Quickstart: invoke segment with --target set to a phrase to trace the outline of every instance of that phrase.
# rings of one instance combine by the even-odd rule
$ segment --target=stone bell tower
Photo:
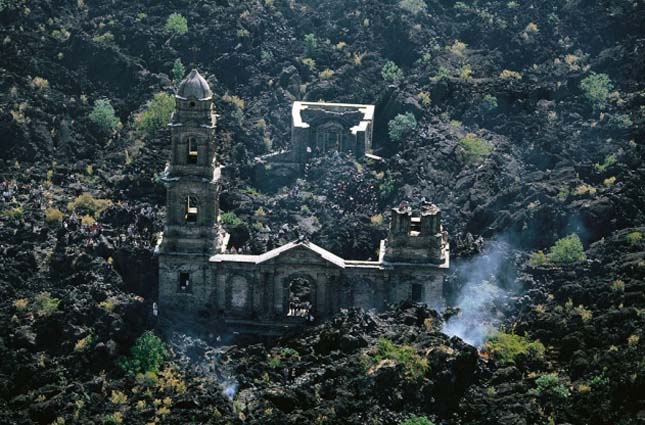
[[[180,84],[175,95],[176,109],[169,124],[171,131],[171,161],[161,177],[167,189],[167,215],[162,239],[158,249],[160,264],[160,297],[164,292],[181,293],[195,296],[201,282],[206,285],[206,265],[209,257],[221,251],[228,239],[218,223],[220,180],[221,172],[216,160],[215,144],[216,116],[213,109],[212,93],[207,82],[197,70],[193,70]]]
[[[176,110],[170,121],[172,148],[171,161],[163,177],[167,190],[167,214],[162,251],[167,253],[212,255],[216,254],[219,230],[217,223],[220,179],[220,168],[216,165],[215,143],[216,116],[213,110],[212,93],[207,82],[196,70],[192,70],[186,79],[180,83],[175,97],[176,103]]]

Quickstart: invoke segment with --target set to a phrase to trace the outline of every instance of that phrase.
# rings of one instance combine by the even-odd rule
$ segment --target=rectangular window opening
[[[197,221],[198,209],[194,202],[189,195],[186,199],[186,213],[185,218],[186,222],[191,223],[196,223]]]
[[[420,235],[421,226],[421,222],[420,217],[412,217],[410,221],[410,228],[409,235],[412,236],[416,236]]]
[[[195,140],[192,137],[188,139],[188,152],[187,163],[190,164],[197,164],[198,154],[198,152]]]
[[[189,292],[191,291],[190,284],[190,274],[187,272],[180,272],[179,277],[179,287],[178,285],[179,292]]]
[[[421,302],[423,297],[423,289],[422,285],[418,284],[413,284],[412,287],[412,291],[411,298],[413,302]]]

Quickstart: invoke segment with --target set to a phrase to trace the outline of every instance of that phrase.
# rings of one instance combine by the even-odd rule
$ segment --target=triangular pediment
[[[305,264],[314,265],[333,265],[339,267],[344,268],[344,260],[330,252],[309,242],[293,242],[278,248],[261,255],[265,258],[260,262],[266,262],[270,261],[279,264],[296,264],[301,265]]]

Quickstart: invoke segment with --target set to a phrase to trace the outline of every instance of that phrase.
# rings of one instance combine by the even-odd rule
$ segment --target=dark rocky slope
[[[520,424],[537,423],[634,424],[643,422],[643,327],[645,252],[643,242],[628,242],[628,233],[644,232],[643,74],[642,2],[524,1],[454,2],[426,0],[427,9],[413,14],[396,1],[264,1],[140,2],[0,1],[0,180],[10,180],[12,192],[0,208],[0,423],[113,423],[146,423],[155,421],[170,423],[397,423],[415,413],[440,423]],[[156,179],[169,155],[166,131],[149,138],[136,131],[134,119],[156,92],[172,90],[171,67],[176,58],[205,72],[216,95],[222,161],[228,166],[222,209],[236,214],[245,223],[231,227],[235,245],[257,253],[302,234],[342,256],[373,258],[378,241],[386,234],[389,208],[403,199],[426,197],[439,204],[452,239],[456,271],[448,280],[456,289],[473,280],[489,280],[509,290],[489,307],[498,327],[540,340],[547,348],[542,360],[521,359],[510,365],[482,358],[473,347],[440,333],[440,323],[456,314],[406,305],[380,316],[355,311],[273,346],[256,345],[219,352],[200,342],[190,342],[167,333],[177,362],[152,385],[124,375],[116,361],[145,329],[154,326],[150,311],[155,298],[156,266],[151,246],[164,218],[165,191]],[[298,99],[375,103],[378,111],[375,143],[386,160],[376,163],[331,157],[314,161],[297,187],[266,195],[251,189],[252,157],[288,144],[291,101]],[[527,254],[575,231],[583,240],[589,260],[565,266],[529,267]],[[430,368],[412,380],[399,362],[365,365],[381,337],[412,346]],[[474,263],[465,258],[482,248],[469,235],[506,241],[503,265],[482,277],[468,273]],[[86,192],[112,203],[96,210],[97,228],[71,221],[69,202]],[[608,74],[614,87],[602,112],[586,99],[579,83],[592,72]],[[98,98],[109,98],[124,126],[109,136],[101,133],[87,116]],[[413,112],[419,125],[400,143],[388,139],[387,121],[402,112]],[[571,394],[564,401],[538,395],[536,380],[546,373],[557,373]],[[471,133],[493,146],[491,155],[479,161],[470,161],[459,141]],[[172,37],[162,29],[168,16],[176,11],[188,19],[189,33]],[[380,71],[387,60],[395,61],[405,75],[400,82],[385,81]],[[61,209],[67,225],[45,220],[46,208]],[[476,258],[495,258],[496,243],[486,243]],[[315,33],[317,48],[306,54],[304,35]],[[233,401],[223,394],[221,384],[239,386]]]

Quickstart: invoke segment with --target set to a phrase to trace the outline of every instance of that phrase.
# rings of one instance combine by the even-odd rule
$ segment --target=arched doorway
[[[286,316],[292,318],[300,318],[313,321],[315,317],[314,310],[315,287],[313,282],[308,278],[303,276],[298,275],[287,278],[285,282],[286,296]]]

